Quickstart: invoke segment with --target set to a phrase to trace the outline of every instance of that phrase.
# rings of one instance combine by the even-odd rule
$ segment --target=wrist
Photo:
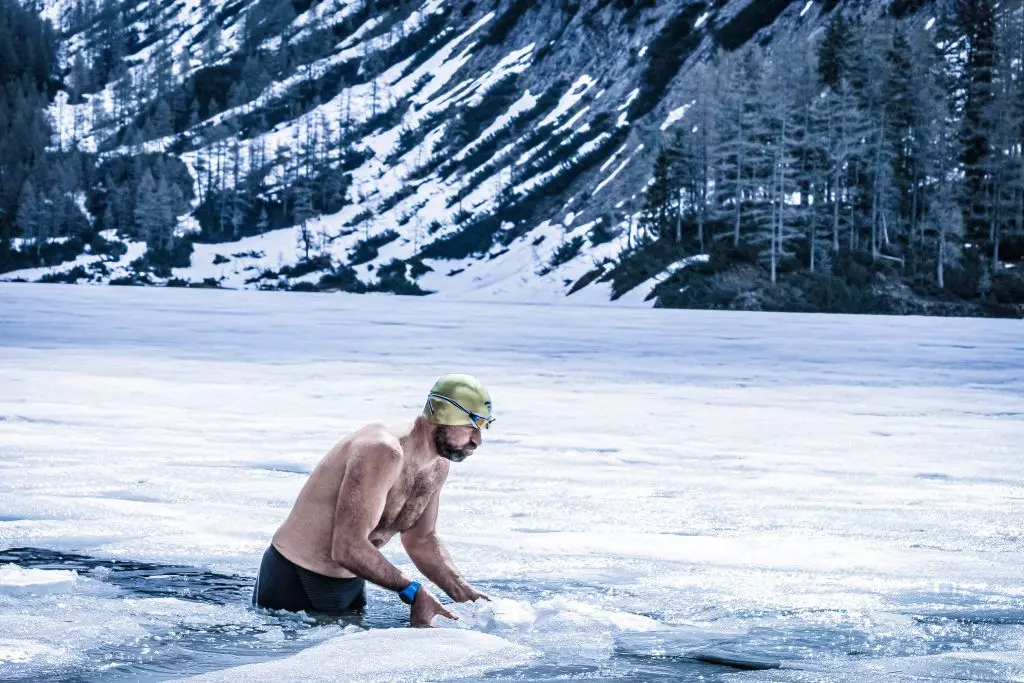
[[[414,602],[416,594],[422,587],[420,583],[412,580],[405,588],[398,592],[400,599],[405,603],[410,605]]]

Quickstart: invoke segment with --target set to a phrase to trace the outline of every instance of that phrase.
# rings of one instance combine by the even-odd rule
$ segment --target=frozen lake
[[[664,679],[743,681],[1024,681],[1024,326],[1020,321],[825,316],[523,305],[367,296],[6,284],[0,285],[0,680],[131,681],[203,676],[203,680]],[[458,567],[473,584],[497,598],[488,608],[464,607],[458,629],[407,630],[407,610],[394,595],[373,589],[365,618],[350,625],[256,612],[247,603],[259,558],[312,467],[339,438],[366,421],[415,416],[436,376],[461,371],[475,373],[490,389],[498,419],[473,458],[453,466],[438,524]],[[384,551],[401,569],[416,572],[395,540]],[[784,667],[740,672],[733,663]]]

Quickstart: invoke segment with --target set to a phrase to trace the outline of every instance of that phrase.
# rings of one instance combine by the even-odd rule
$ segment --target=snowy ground
[[[1024,328],[1016,321],[786,315],[502,304],[391,297],[4,284],[0,296],[0,680],[161,680],[203,674],[205,680],[359,680],[596,678],[785,681],[1024,680],[1024,459]],[[498,418],[477,455],[455,468],[442,502],[440,531],[469,580],[498,599],[488,607],[463,606],[459,629],[409,630],[398,598],[375,589],[364,621],[348,625],[254,612],[245,604],[259,557],[311,468],[336,439],[367,420],[415,415],[433,378],[447,371],[473,371],[490,386]],[[788,668],[742,673],[701,659],[781,662]],[[396,541],[386,554],[412,571]]]

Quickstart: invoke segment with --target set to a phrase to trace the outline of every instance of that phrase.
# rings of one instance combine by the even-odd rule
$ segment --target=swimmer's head
[[[429,393],[423,412],[427,421],[437,426],[434,436],[435,447],[440,456],[459,463],[470,455],[482,440],[481,430],[489,427],[495,419],[492,413],[492,405],[489,393],[475,377],[465,374],[448,374],[437,380]]]

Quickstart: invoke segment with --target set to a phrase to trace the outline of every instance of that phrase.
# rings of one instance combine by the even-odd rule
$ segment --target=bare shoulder
[[[373,423],[364,427],[353,434],[348,444],[349,456],[350,463],[373,469],[389,470],[395,468],[400,468],[404,457],[404,453],[399,438],[382,423]]]

